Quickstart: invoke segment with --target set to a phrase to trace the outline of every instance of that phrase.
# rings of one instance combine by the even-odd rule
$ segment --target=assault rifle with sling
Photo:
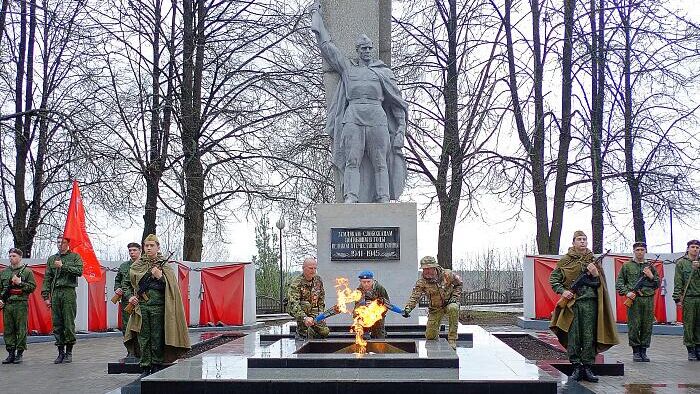
[[[650,267],[653,261],[647,261],[647,262],[642,269],[640,276],[634,286],[630,291],[638,295],[642,288],[654,288],[654,289],[658,287],[656,283],[649,283],[653,280],[648,278],[643,272],[644,268]],[[636,298],[631,298],[627,296],[623,303],[628,309],[632,306]]]
[[[12,283],[10,278],[10,282],[9,281],[8,285],[0,296],[0,300],[4,303],[6,303],[11,295],[10,291],[14,288],[18,288],[13,284]],[[25,264],[17,275],[17,276],[21,278],[21,276],[25,269],[26,269],[27,265]],[[3,309],[4,306],[0,306],[0,310]]]
[[[168,257],[153,264],[152,263],[150,267],[142,277],[138,283],[139,287],[136,296],[144,301],[148,301],[149,297],[147,296],[148,286],[149,279],[152,277],[151,270],[152,268],[157,267],[162,270],[165,264],[169,262],[174,252],[171,252]],[[128,314],[132,314],[135,308],[133,304],[129,303],[125,309]]]
[[[581,288],[585,285],[589,284],[593,279],[586,268],[573,282],[569,290],[575,296],[571,299],[567,299],[563,295],[557,303],[560,308],[566,307],[569,302],[573,301],[576,295]],[[609,248],[607,251],[596,258],[593,262],[596,266],[599,266],[603,259],[605,257],[609,254],[610,250]]]

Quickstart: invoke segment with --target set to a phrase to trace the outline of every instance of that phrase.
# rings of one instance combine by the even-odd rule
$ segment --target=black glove
[[[410,310],[407,308],[405,308],[402,315],[405,318],[409,318],[410,316]]]

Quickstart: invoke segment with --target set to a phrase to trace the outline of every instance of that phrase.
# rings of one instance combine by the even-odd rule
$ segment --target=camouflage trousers
[[[71,345],[76,342],[75,329],[75,320],[77,313],[76,288],[70,287],[56,287],[51,294],[51,311],[54,337],[55,337],[55,346]]]
[[[684,331],[684,337],[683,341],[685,346],[687,347],[700,345],[700,297],[686,297],[683,302],[682,312]]]
[[[16,349],[26,350],[28,303],[25,299],[20,301],[10,301],[6,302],[2,310],[4,326],[4,336],[5,346],[8,351]]]
[[[153,305],[141,304],[140,307],[142,321],[141,325],[141,329],[138,335],[138,341],[141,353],[140,364],[143,367],[150,367],[154,364],[163,364],[163,355],[165,343],[164,333],[165,329],[164,320],[165,305]]]
[[[439,335],[440,325],[444,316],[447,315],[448,319],[448,341],[456,341],[458,337],[457,331],[459,318],[459,305],[456,303],[451,303],[442,308],[429,308],[428,313],[428,318],[425,335],[428,340],[437,339]]]
[[[385,339],[387,334],[385,328],[384,319],[380,319],[382,320],[377,321],[374,325],[364,330],[365,336],[368,336],[372,339]],[[364,339],[369,339],[368,337]]]
[[[595,342],[596,338],[597,310],[597,299],[593,298],[578,300],[573,304],[573,311],[574,317],[570,328],[568,332],[568,342],[567,351],[569,359],[572,364],[593,364],[595,360],[596,350]]]
[[[629,345],[632,347],[642,346],[640,347],[649,348],[652,334],[652,328],[654,320],[654,296],[637,296],[632,305],[628,310],[628,327]]]
[[[328,327],[325,322],[319,322],[312,326],[308,328],[304,323],[304,319],[296,319],[296,332],[297,336],[305,339],[324,338],[328,337],[330,333],[330,329]]]

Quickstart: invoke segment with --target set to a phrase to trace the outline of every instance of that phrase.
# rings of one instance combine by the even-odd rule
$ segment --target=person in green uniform
[[[650,345],[652,334],[652,328],[654,320],[654,294],[660,283],[658,274],[652,264],[647,262],[645,258],[647,250],[645,242],[634,242],[633,247],[634,257],[622,265],[616,283],[616,289],[619,295],[627,297],[632,303],[628,310],[628,330],[629,344],[633,350],[633,362],[650,362],[646,352]]]
[[[587,247],[587,235],[581,230],[574,232],[572,247],[558,262],[556,267],[550,275],[549,282],[554,292],[569,300],[565,307],[556,306],[550,322],[550,328],[556,335],[562,345],[566,348],[570,362],[574,367],[570,379],[597,382],[598,378],[593,372],[591,367],[595,360],[596,353],[606,350],[619,342],[609,298],[607,294],[602,266],[595,263],[593,254]],[[584,285],[575,291],[571,291],[571,284],[584,273]]]
[[[133,242],[127,245],[129,257],[130,259],[122,263],[119,267],[115,277],[114,288],[115,294],[121,295],[120,302],[120,307],[122,319],[122,326],[121,331],[124,336],[128,322],[130,316],[126,309],[129,304],[129,300],[132,296],[129,275],[129,271],[133,263],[138,260],[141,255],[141,245],[137,243]],[[126,358],[140,357],[140,350],[138,346],[135,346],[131,349],[127,347],[127,354]]]
[[[160,252],[159,240],[154,234],[150,234],[144,239],[143,246],[144,254],[132,264],[129,273],[130,287],[128,291],[130,303],[135,306],[133,313],[129,320],[124,340],[128,348],[138,342],[141,354],[140,363],[143,370],[143,376],[156,372],[162,368],[164,363],[170,363],[190,349],[190,344],[182,299],[174,270]]]
[[[426,295],[429,301],[428,320],[426,327],[425,338],[432,340],[438,338],[440,326],[443,316],[448,315],[448,342],[455,349],[458,336],[459,310],[462,287],[462,279],[450,270],[444,269],[439,266],[435,258],[431,256],[424,256],[419,263],[422,270],[421,277],[416,282],[409,300],[404,308],[404,317],[408,317],[417,304],[422,295]]]
[[[296,339],[326,338],[331,332],[324,321],[317,322],[313,319],[325,310],[325,292],[322,279],[317,273],[318,264],[315,258],[309,257],[304,260],[302,268],[302,274],[294,279],[289,286],[287,294],[288,303],[287,306],[287,311],[296,321]]]
[[[3,336],[8,356],[2,363],[7,364],[18,364],[22,362],[23,354],[26,348],[28,306],[28,297],[35,290],[36,285],[32,270],[21,263],[23,252],[16,248],[11,248],[8,253],[10,266],[0,273],[0,308],[3,312],[4,330]]]
[[[58,253],[48,258],[41,294],[46,304],[51,310],[54,338],[59,353],[54,363],[72,363],[72,351],[76,341],[75,330],[75,320],[77,312],[76,291],[78,284],[78,277],[83,276],[83,261],[79,255],[70,251],[69,239],[61,235],[57,237]]]
[[[362,293],[361,299],[355,302],[355,307],[368,304],[375,300],[379,300],[380,303],[385,304],[389,304],[390,303],[388,294],[385,288],[375,279],[372,271],[364,270],[358,276],[360,282],[357,289]],[[365,339],[369,339],[369,337],[376,339],[382,339],[386,338],[386,332],[384,318],[382,318],[371,327],[365,330]]]
[[[687,244],[687,251],[685,255],[677,260],[675,267],[673,300],[682,307],[682,311],[684,332],[683,342],[687,349],[688,357],[688,361],[700,361],[700,263],[699,259],[700,249],[700,240],[690,240]]]

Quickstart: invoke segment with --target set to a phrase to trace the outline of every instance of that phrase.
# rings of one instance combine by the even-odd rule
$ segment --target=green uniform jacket
[[[357,290],[360,290],[362,293],[362,297],[359,301],[355,302],[355,307],[359,304],[365,304],[378,299],[382,300],[384,304],[390,303],[388,294],[386,290],[379,282],[375,280],[372,288],[368,291],[364,291],[361,286],[358,286]]]
[[[308,282],[302,274],[292,281],[289,287],[287,295],[288,301],[287,310],[289,314],[297,319],[302,319],[306,317],[315,317],[325,310],[325,293],[322,280],[320,276],[316,275]]]
[[[692,261],[685,255],[677,260],[675,269],[673,298],[675,302],[679,302],[688,281],[690,278],[690,283],[687,289],[686,296],[696,297],[700,297],[700,274],[699,269],[692,270]]]
[[[652,264],[648,264],[653,275],[653,279],[649,279],[643,274],[642,270],[646,266],[646,262],[639,263],[631,259],[622,265],[616,281],[616,289],[619,295],[625,295],[633,290],[639,279],[644,275],[643,287],[638,291],[638,295],[644,297],[649,297],[654,295],[656,290],[659,286],[660,281],[656,270]]]
[[[410,311],[415,308],[421,296],[424,294],[428,297],[429,305],[429,309],[442,308],[451,303],[460,303],[462,288],[462,280],[458,275],[446,269],[438,268],[437,276],[438,280],[434,281],[429,281],[422,277],[417,280],[415,284],[411,295],[408,302],[404,308]]]
[[[54,287],[72,287],[74,288],[78,286],[78,282],[77,278],[83,275],[83,262],[79,255],[70,251],[60,256],[63,266],[59,269],[54,266],[54,262],[59,255],[52,255],[47,262],[46,270],[41,292],[42,296],[45,300],[49,298],[50,293]]]
[[[557,265],[550,275],[549,282],[552,289],[558,294],[562,294],[565,290],[569,290],[576,277],[587,270],[587,266],[594,261],[594,257],[592,253],[580,253],[571,247],[567,254],[563,256]],[[597,290],[589,286],[581,286],[576,295],[576,299],[582,299],[597,298]],[[575,277],[567,279],[562,267],[576,271]]]
[[[129,299],[133,294],[131,283],[129,276],[129,271],[133,262],[129,260],[120,265],[115,277],[114,290],[115,291],[120,288],[124,291],[121,300],[121,304],[127,304]]]
[[[29,295],[35,290],[36,285],[32,270],[25,265],[18,265],[18,267],[14,269],[10,266],[0,272],[0,296],[5,292],[7,288],[21,289],[21,294],[10,294],[6,301],[13,301],[28,300]],[[12,285],[11,279],[14,274],[19,275],[21,282],[19,286]]]

